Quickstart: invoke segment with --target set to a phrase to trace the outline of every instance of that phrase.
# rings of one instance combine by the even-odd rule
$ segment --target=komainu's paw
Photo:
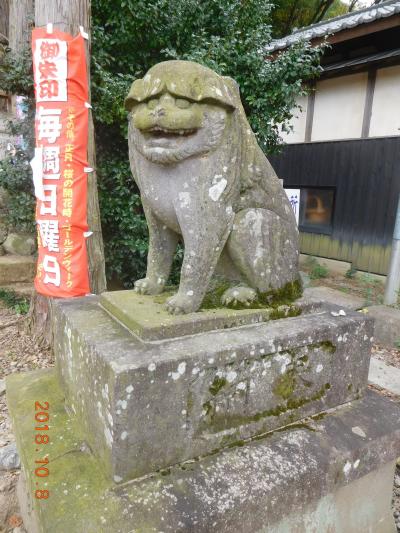
[[[256,299],[257,295],[256,291],[254,289],[247,287],[240,286],[230,288],[225,291],[221,298],[221,303],[226,306],[231,305],[235,305],[240,304],[246,306],[250,306],[251,302],[252,302]]]
[[[142,279],[138,280],[134,283],[134,291],[144,295],[156,295],[161,293],[164,289],[165,282],[160,278],[157,280],[146,277]]]
[[[173,296],[167,300],[166,304],[166,308],[169,313],[174,315],[185,314],[193,312],[197,310],[197,308],[194,302],[192,297],[184,295],[178,293]]]

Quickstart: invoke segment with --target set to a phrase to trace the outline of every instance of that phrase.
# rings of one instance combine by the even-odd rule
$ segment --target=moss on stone
[[[300,408],[309,403],[321,400],[325,395],[327,391],[331,387],[329,383],[324,384],[320,389],[310,396],[303,396],[294,398],[289,396],[292,394],[290,384],[286,383],[284,387],[282,384],[281,392],[289,395],[284,403],[278,404],[274,407],[249,416],[242,415],[220,416],[216,413],[214,408],[211,402],[204,403],[202,407],[206,410],[207,418],[205,425],[209,431],[218,432],[228,429],[235,428],[255,422],[259,422],[270,417],[279,417],[285,414],[285,419],[290,422],[296,419],[287,412],[292,411]]]
[[[326,340],[320,342],[308,345],[309,350],[310,349],[322,349],[327,352],[332,354],[336,352],[336,346],[330,341]]]
[[[18,448],[26,477],[28,489],[32,495],[32,502],[39,517],[43,531],[71,531],[71,524],[77,525],[79,531],[104,531],[104,523],[114,527],[122,527],[123,518],[121,501],[109,490],[113,485],[105,466],[90,450],[85,441],[82,424],[78,417],[70,417],[64,409],[64,395],[59,386],[54,368],[10,376],[7,381],[7,395],[16,434]],[[46,433],[50,439],[48,444],[37,445],[33,438],[35,401],[49,402],[49,429]],[[49,457],[49,477],[39,479],[34,473],[35,461]],[[34,497],[36,489],[49,490],[49,499],[39,499]],[[107,494],[107,506],[104,505],[104,494]],[[84,520],[86,528],[81,524]]]
[[[227,381],[225,378],[217,376],[214,380],[209,389],[209,391],[213,396],[217,395],[222,388],[227,385]]]
[[[273,387],[273,391],[275,395],[279,396],[287,400],[294,392],[296,387],[296,376],[294,370],[290,370],[284,374],[279,377],[275,382]]]
[[[290,306],[291,303],[302,296],[302,285],[300,279],[287,283],[279,289],[273,289],[263,292],[257,291],[257,295],[256,299],[247,305],[239,302],[235,303],[233,302],[227,305],[228,308],[236,310],[253,309],[259,309],[272,308],[275,318],[283,318],[289,316],[297,316],[302,313],[300,308],[292,306],[289,310],[281,310],[281,315],[277,316],[279,313],[278,307],[283,306]],[[201,306],[201,310],[217,309],[224,307],[221,303],[221,299],[226,290],[236,285],[225,281],[219,281],[212,289],[206,293]]]
[[[165,304],[167,300],[175,294],[179,287],[169,286],[165,288],[166,289],[162,293],[153,297],[153,301],[156,303],[161,304]]]
[[[246,443],[246,441],[244,440],[238,440],[231,443],[226,447],[230,448],[239,447],[243,447]]]
[[[233,286],[233,284],[228,282],[221,281],[219,282],[207,292],[204,298],[201,306],[201,310],[216,309],[224,307],[221,303],[221,299],[226,290],[227,290]]]
[[[213,411],[213,407],[210,401],[203,403],[203,409],[205,410],[205,414],[206,416],[210,415]]]
[[[291,410],[300,408],[304,405],[313,401],[317,401],[321,399],[326,395],[326,391],[330,389],[330,384],[326,384],[321,388],[309,398],[292,398],[287,401],[287,408]]]
[[[331,387],[330,383],[326,383],[313,394],[307,393],[307,389],[311,389],[314,385],[313,381],[307,380],[299,372],[300,368],[306,366],[310,359],[308,354],[299,355],[303,349],[321,349],[333,354],[337,348],[331,341],[327,340],[312,344],[284,350],[282,353],[286,354],[291,358],[291,362],[285,373],[279,376],[273,384],[272,390],[275,395],[286,401],[269,409],[250,416],[242,415],[223,415],[216,413],[213,401],[207,401],[202,405],[206,415],[203,427],[214,432],[235,428],[262,420],[269,417],[278,417],[284,414],[286,422],[291,422],[296,420],[295,416],[286,412],[296,410],[311,402],[320,401]],[[216,377],[209,390],[213,397],[217,395],[223,387],[227,385],[225,378]],[[252,358],[244,361],[247,366],[252,363]],[[270,354],[262,354],[261,359],[272,356]]]
[[[193,395],[191,389],[188,393],[187,404],[187,411],[190,413],[192,411],[194,404],[194,400]]]
[[[298,306],[290,305],[291,306],[283,305],[273,309],[270,314],[269,317],[271,320],[275,320],[283,318],[294,317],[301,315],[302,311]]]
[[[327,415],[327,413],[326,412],[322,412],[316,415],[311,416],[312,420],[316,421],[320,421],[324,419]]]
[[[324,349],[326,351],[331,353],[335,353],[336,351],[336,346],[330,341],[323,341],[319,343],[320,347]]]
[[[294,301],[302,296],[302,286],[301,282],[298,278],[297,280],[287,283],[282,287],[278,289],[272,289],[268,291],[259,294],[259,298],[261,302],[265,304],[265,306],[270,306],[289,305]]]
[[[69,417],[64,408],[64,396],[58,384],[54,369],[14,375],[7,380],[7,395],[23,466],[28,478],[27,483],[28,492],[34,493],[36,480],[40,482],[43,488],[42,480],[34,476],[33,461],[46,451],[49,455],[50,476],[45,481],[50,492],[50,498],[46,500],[33,500],[43,531],[127,531],[132,523],[132,516],[127,514],[128,502],[142,502],[163,493],[163,489],[171,483],[171,477],[178,468],[190,470],[192,465],[198,458],[193,459],[175,467],[161,469],[156,475],[146,481],[119,486],[115,485],[107,475],[103,463],[83,446],[84,441],[83,428],[79,417]],[[32,439],[33,405],[38,399],[49,402],[51,415],[49,432],[52,444],[37,446]],[[210,454],[219,452],[225,448],[241,447],[248,443],[268,437],[277,432],[301,429],[312,430],[306,423],[300,421],[289,426],[270,431],[262,428],[265,432],[245,440],[241,439],[239,430],[223,441],[223,445]],[[135,511],[135,527],[138,532],[161,531],[163,526],[161,513],[154,512],[152,516],[142,512],[140,506]],[[285,402],[268,411],[259,413],[245,422],[260,420],[268,416],[279,416],[286,413],[292,404]],[[303,404],[322,397],[330,386],[327,382],[323,388],[311,397],[298,399]],[[282,422],[290,420],[293,415],[287,413]],[[129,491],[129,500],[125,496]]]

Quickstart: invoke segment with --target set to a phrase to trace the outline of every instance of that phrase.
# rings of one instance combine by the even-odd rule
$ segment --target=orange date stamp
[[[50,438],[47,432],[49,431],[49,427],[48,423],[50,419],[49,407],[50,408],[48,401],[41,403],[37,401],[35,403],[35,430],[34,441],[37,446],[41,445],[42,447],[50,443]],[[50,472],[48,466],[49,461],[48,454],[44,456],[46,457],[35,460],[35,469],[34,471],[36,482],[35,498],[40,499],[48,499],[50,494],[49,490],[40,488],[40,484],[48,477]],[[36,448],[36,452],[40,452],[39,448]]]

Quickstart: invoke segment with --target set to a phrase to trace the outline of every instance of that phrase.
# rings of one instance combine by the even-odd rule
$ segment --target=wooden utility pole
[[[385,289],[384,302],[387,305],[394,305],[400,300],[400,195],[399,195],[393,236],[391,256]]]
[[[91,17],[91,0],[35,0],[35,27],[46,27],[47,23],[53,23],[54,28],[75,36],[79,33],[81,25],[90,37]],[[97,177],[96,172],[87,173],[88,179],[88,196],[87,213],[89,230],[94,233],[86,240],[87,244],[89,263],[89,276],[91,292],[97,294],[103,292],[106,288],[104,249],[102,236],[97,186]],[[92,114],[89,109],[88,163],[90,167],[96,169],[94,133]],[[90,95],[90,40],[87,40],[87,55],[89,90]]]

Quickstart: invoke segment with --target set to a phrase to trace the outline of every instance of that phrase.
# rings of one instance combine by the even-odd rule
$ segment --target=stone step
[[[1,289],[13,292],[20,296],[27,298],[31,298],[35,291],[35,288],[33,283],[26,282],[24,283],[20,283],[15,283],[3,285],[0,285],[0,289]]]
[[[369,382],[380,387],[389,391],[392,393],[400,396],[400,369],[386,364],[382,361],[372,356],[371,360],[369,372]]]
[[[36,258],[32,256],[5,255],[0,257],[0,286],[18,283],[32,283],[36,272]]]
[[[374,337],[379,344],[393,348],[394,346],[400,347],[400,310],[393,307],[382,305],[377,305],[368,307],[368,314],[375,319],[375,324]],[[395,344],[399,342],[399,346]]]
[[[127,484],[117,485],[110,480],[98,459],[91,451],[82,433],[83,422],[79,415],[70,415],[65,411],[64,397],[53,368],[38,371],[11,375],[7,379],[7,400],[15,430],[18,448],[26,479],[22,475],[18,493],[25,524],[29,532],[83,532],[126,533],[132,531],[176,533],[194,532],[199,533],[286,533],[290,531],[302,533],[335,531],[345,533],[367,532],[384,533],[395,532],[393,516],[390,508],[395,461],[400,454],[400,429],[399,406],[370,390],[364,398],[258,439],[236,445],[227,450],[178,465]],[[34,429],[34,406],[37,401],[49,403],[50,429],[44,432],[50,439],[48,443],[36,445],[32,437]],[[35,475],[35,461],[49,457],[49,476]]]
[[[374,335],[375,341],[379,344],[393,348],[400,339],[400,309],[394,307],[383,305],[366,306],[367,314],[375,319],[375,326]],[[365,308],[365,300],[359,297],[328,287],[319,286],[305,289],[304,296],[311,300],[321,300],[327,303],[349,308],[354,310],[362,308]]]
[[[336,305],[346,308],[356,310],[364,307],[365,300],[363,298],[349,294],[329,287],[319,286],[317,287],[309,287],[304,290],[304,296],[310,298],[319,300],[329,304]]]

